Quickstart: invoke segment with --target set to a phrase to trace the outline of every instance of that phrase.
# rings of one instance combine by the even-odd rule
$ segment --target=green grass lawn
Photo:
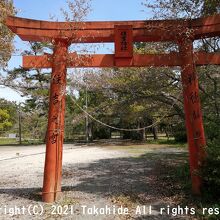
[[[13,138],[0,138],[0,145],[5,145],[14,144],[18,144],[19,143],[17,139]]]
[[[19,140],[14,138],[0,138],[0,145],[17,145],[15,144],[19,145]],[[32,140],[22,140],[22,145],[27,145],[38,144],[42,144],[43,142],[42,140],[36,139],[35,140],[31,139]]]

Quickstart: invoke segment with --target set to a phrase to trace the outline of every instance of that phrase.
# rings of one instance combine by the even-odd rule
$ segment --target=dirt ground
[[[89,219],[179,219],[187,219],[186,215],[177,217],[166,212],[168,208],[177,206],[175,197],[168,197],[164,192],[156,177],[158,168],[157,163],[161,155],[166,155],[167,161],[171,160],[173,154],[179,156],[186,153],[184,149],[161,145],[117,145],[113,144],[109,145],[100,145],[80,146],[68,144],[64,146],[62,190],[63,192],[61,200],[53,204],[46,204],[41,202],[40,194],[43,181],[43,174],[45,151],[45,146],[0,146],[0,165],[1,174],[0,183],[0,219]],[[163,206],[165,210],[161,216],[160,210]],[[112,210],[116,209],[116,215]]]

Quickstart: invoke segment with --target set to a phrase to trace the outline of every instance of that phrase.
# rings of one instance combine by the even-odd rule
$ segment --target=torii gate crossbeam
[[[30,41],[51,42],[54,46],[54,50],[53,55],[33,56],[23,56],[23,67],[28,68],[52,68],[48,122],[44,179],[42,196],[44,202],[52,202],[56,200],[61,193],[62,159],[64,131],[66,72],[67,67],[120,67],[169,66],[182,66],[182,78],[185,116],[187,135],[189,150],[190,168],[192,181],[192,191],[196,194],[200,194],[201,184],[201,180],[197,173],[205,157],[205,139],[201,109],[199,96],[198,79],[196,72],[196,65],[220,64],[220,53],[211,53],[193,52],[193,40],[209,37],[220,36],[220,15],[216,15],[208,17],[190,20],[191,19],[165,20],[135,21],[93,22],[53,22],[33,20],[15,17],[8,17],[6,21],[7,26],[23,40]],[[133,42],[156,42],[159,41],[170,41],[179,44],[179,53],[161,54],[146,54],[142,55],[133,53]],[[106,42],[115,42],[115,54],[83,55],[78,55],[75,53],[68,53],[68,48],[71,43],[103,43]]]

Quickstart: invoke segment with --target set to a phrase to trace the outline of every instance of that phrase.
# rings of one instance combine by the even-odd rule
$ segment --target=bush
[[[172,129],[173,129],[173,135],[176,141],[179,142],[187,142],[187,138],[185,125],[186,124],[183,123],[175,125]]]
[[[213,142],[208,143],[207,152],[207,157],[204,165],[202,169],[202,177],[204,181],[203,190],[205,194],[210,195],[208,196],[212,198],[210,199],[219,199],[220,197],[220,135],[219,137],[212,141]]]
[[[123,134],[123,139],[139,140],[141,140],[139,141],[143,140],[143,134],[139,131],[124,131]]]
[[[220,121],[214,118],[214,119],[211,120],[213,121],[204,121],[204,125],[207,139],[211,141],[214,141],[216,138],[217,140],[220,132],[219,124],[220,126]]]
[[[94,129],[93,138],[96,139],[107,139],[111,138],[111,133],[110,129],[106,128],[98,127]]]

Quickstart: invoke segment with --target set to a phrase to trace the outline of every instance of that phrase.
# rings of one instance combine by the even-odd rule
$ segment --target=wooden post
[[[19,124],[18,122],[19,128],[19,145],[23,144],[22,143],[22,139],[21,135],[22,137],[21,123],[21,105],[19,102]]]
[[[205,157],[205,147],[206,143],[205,138],[203,124],[201,108],[199,96],[198,77],[197,78],[196,67],[193,58],[193,41],[190,37],[186,37],[181,40],[179,45],[180,47],[180,51],[182,62],[182,71],[181,76],[182,80],[184,101],[185,119],[186,123],[187,135],[189,150],[190,169],[192,182],[192,190],[194,194],[200,195],[201,191],[201,186],[202,182],[201,178],[198,173],[203,162]]]
[[[53,57],[52,73],[50,91],[50,98],[48,120],[47,137],[45,162],[44,177],[42,197],[43,201],[48,203],[53,202],[58,199],[61,193],[62,162],[63,143],[64,135],[64,128],[65,106],[65,100],[66,78],[66,65],[68,49],[68,44],[64,41],[55,41],[55,45]]]
[[[86,113],[85,120],[85,127],[86,141],[88,144],[89,140],[89,118],[87,114]],[[88,110],[88,94],[87,81],[86,84],[86,92],[85,96],[86,94],[85,101],[86,101],[85,106],[87,112]]]

